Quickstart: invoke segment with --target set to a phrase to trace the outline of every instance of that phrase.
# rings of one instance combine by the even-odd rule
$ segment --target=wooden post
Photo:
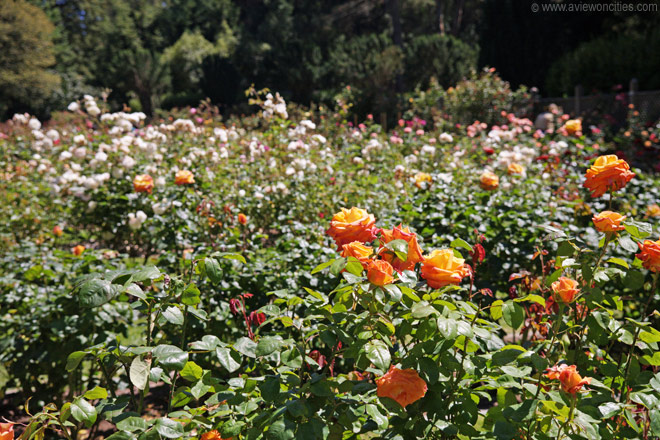
[[[574,113],[575,111],[575,116],[579,116],[579,115],[581,111],[581,98],[583,94],[583,89],[582,85],[577,85],[575,88],[575,106]]]
[[[638,91],[639,85],[638,86],[638,81],[635,77],[630,80],[629,87],[629,102],[635,106],[636,108],[637,106],[636,99],[636,95]]]

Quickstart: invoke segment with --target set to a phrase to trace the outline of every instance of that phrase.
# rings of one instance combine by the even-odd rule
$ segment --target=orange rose
[[[433,250],[424,260],[421,267],[421,275],[427,282],[429,286],[436,289],[452,284],[459,284],[463,278],[469,274],[469,270],[464,263],[464,259],[456,257],[452,249]]]
[[[485,190],[492,190],[496,189],[499,185],[499,180],[498,176],[493,173],[489,171],[484,171],[480,178],[480,186]]]
[[[362,243],[355,241],[342,246],[341,256],[345,258],[352,257],[358,259],[362,263],[363,267],[367,268],[367,261],[373,253],[373,249],[371,247],[363,245]]]
[[[383,260],[367,260],[367,277],[369,281],[373,284],[377,286],[384,286],[392,283],[394,279],[392,275],[393,271],[393,267],[387,261]]]
[[[401,239],[406,241],[408,244],[407,259],[404,261],[399,259],[393,251],[383,247],[379,253],[383,259],[391,263],[395,270],[400,272],[406,270],[414,270],[416,263],[423,261],[423,255],[422,250],[418,243],[416,234],[411,232],[408,227],[403,228],[401,225],[390,230],[382,229],[381,241],[385,244],[393,240]]]
[[[85,250],[85,246],[81,245],[76,245],[72,250],[73,254],[77,256],[80,256]]]
[[[593,198],[600,197],[608,191],[614,191],[623,188],[636,175],[630,169],[628,163],[622,159],[618,159],[616,155],[599,156],[592,166],[586,171],[586,179],[583,186],[589,189]]]
[[[52,232],[55,236],[59,237],[63,235],[63,231],[61,227],[59,225],[55,225],[57,226],[54,226]]]
[[[432,183],[432,178],[430,174],[419,172],[421,173],[417,173],[414,177],[415,181],[415,185],[419,188],[425,188]]]
[[[548,368],[548,372],[545,376],[552,380],[558,379],[560,382],[563,390],[568,393],[573,394],[581,390],[582,386],[590,384],[592,378],[586,377],[582,378],[576,371],[576,366],[574,365],[569,366],[564,364]]]
[[[194,177],[193,173],[187,170],[178,170],[175,176],[175,183],[178,185],[191,184],[195,183]]]
[[[644,240],[643,244],[638,244],[640,248],[640,253],[635,256],[642,261],[643,267],[651,271],[651,272],[660,273],[660,240],[654,242],[650,240]]]
[[[573,135],[577,133],[582,131],[582,124],[580,119],[572,119],[574,120],[569,120],[565,123],[564,127],[566,131],[569,135]]]
[[[154,186],[154,180],[150,175],[144,174],[142,175],[138,175],[134,178],[133,183],[135,192],[142,192],[151,193]]]
[[[649,217],[656,217],[660,216],[660,207],[656,204],[652,204],[654,205],[650,205],[647,207],[646,216]]]
[[[554,299],[558,302],[568,303],[572,303],[579,292],[578,283],[577,281],[566,277],[561,277],[551,285],[553,292]]]
[[[326,233],[335,240],[335,241],[340,250],[343,245],[354,241],[363,242],[371,242],[375,237],[375,219],[373,215],[369,214],[364,210],[353,206],[350,210],[343,208],[333,216],[329,228]]]
[[[591,218],[597,230],[604,233],[621,231],[626,229],[621,223],[627,217],[611,211],[604,211]]]
[[[239,223],[243,225],[247,224],[248,220],[246,215],[242,213],[239,213],[238,215],[238,219]]]
[[[510,163],[508,167],[507,171],[509,175],[517,174],[520,175],[524,173],[525,169],[522,165],[515,163]]]
[[[13,440],[14,438],[13,423],[0,423],[0,440]]]
[[[223,439],[217,430],[214,430],[207,432],[200,437],[200,440],[232,440],[230,439]]]
[[[416,371],[412,369],[401,369],[391,366],[389,371],[382,377],[376,379],[377,391],[377,396],[391,398],[404,407],[424,397],[427,390],[427,384],[420,377]]]

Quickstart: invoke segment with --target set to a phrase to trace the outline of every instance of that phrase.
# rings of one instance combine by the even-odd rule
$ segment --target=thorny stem
[[[562,432],[567,425],[571,422],[572,422],[574,412],[577,400],[577,396],[572,396],[571,399],[571,404],[569,414],[566,421],[562,424],[558,432],[557,436],[557,440],[560,440]]]

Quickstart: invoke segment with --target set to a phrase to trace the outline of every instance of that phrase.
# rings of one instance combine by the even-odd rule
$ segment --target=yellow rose
[[[493,173],[489,171],[484,171],[480,178],[480,185],[483,189],[488,190],[492,190],[496,189],[499,185],[499,180],[498,176]]]

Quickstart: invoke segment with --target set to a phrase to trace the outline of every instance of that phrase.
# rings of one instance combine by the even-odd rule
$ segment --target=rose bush
[[[658,178],[608,154],[608,140],[580,130],[535,131],[530,121],[505,112],[496,124],[432,125],[416,116],[402,120],[388,133],[370,118],[355,127],[344,120],[346,103],[310,111],[286,105],[281,97],[253,97],[263,107],[256,115],[223,120],[211,107],[176,113],[147,126],[139,114],[77,111],[66,123],[33,130],[17,118],[2,128],[0,209],[8,221],[0,227],[0,335],[3,389],[18,410],[7,419],[18,424],[0,427],[2,436],[129,439],[184,438],[224,439],[407,438],[651,438],[660,435],[657,306],[660,238],[653,206],[657,204]]]

